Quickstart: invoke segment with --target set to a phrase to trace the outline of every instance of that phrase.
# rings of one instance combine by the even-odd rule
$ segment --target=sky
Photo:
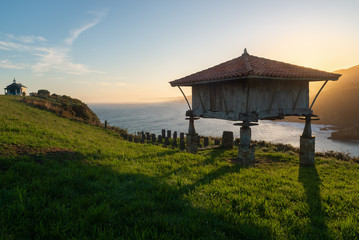
[[[28,92],[36,92],[40,89],[46,89],[53,93],[75,97],[87,103],[120,103],[161,101],[183,96],[177,88],[172,88],[168,82],[205,69],[240,56],[245,48],[252,55],[331,72],[340,69],[345,69],[359,64],[359,0],[313,0],[309,1],[243,0],[172,0],[112,0],[50,0],[15,0],[11,1],[1,0],[0,17],[0,85],[5,88],[14,79],[28,87]],[[186,95],[191,95],[191,87],[184,88]]]

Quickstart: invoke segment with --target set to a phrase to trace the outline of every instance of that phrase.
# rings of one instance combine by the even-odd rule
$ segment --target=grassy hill
[[[319,115],[322,123],[334,125],[338,127],[341,130],[331,136],[338,139],[359,139],[359,109],[358,105],[359,101],[359,65],[348,69],[335,71],[343,75],[341,76],[338,81],[329,81],[318,98],[313,107],[314,113]],[[313,88],[317,89],[319,86],[318,84]]]
[[[0,239],[359,239],[359,164],[351,160],[343,162],[333,158],[316,158],[316,167],[310,168],[299,167],[298,155],[289,148],[263,144],[257,147],[255,166],[241,167],[231,161],[236,155],[236,150],[207,150],[194,155],[149,144],[137,144],[125,141],[112,131],[59,117],[52,113],[29,106],[8,96],[0,96]]]
[[[35,96],[23,98],[23,102],[29,105],[50,111],[51,112],[55,113],[59,116],[65,117],[71,119],[80,121],[94,125],[101,125],[100,121],[96,114],[84,103],[81,101],[64,95],[62,96],[55,94],[50,95],[48,94],[31,94]],[[39,90],[41,91],[45,91],[49,93],[47,90]]]

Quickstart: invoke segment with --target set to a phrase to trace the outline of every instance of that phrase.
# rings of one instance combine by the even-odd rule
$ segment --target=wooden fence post
[[[165,145],[169,145],[170,144],[169,139],[168,137],[165,137]]]
[[[180,134],[180,141],[184,141],[184,133],[182,131]]]
[[[204,147],[208,146],[209,144],[209,138],[208,137],[204,137]]]
[[[145,141],[143,140],[145,140],[145,135],[143,131],[141,133],[141,140]]]

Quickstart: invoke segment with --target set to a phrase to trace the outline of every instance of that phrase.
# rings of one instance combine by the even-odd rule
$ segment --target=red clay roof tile
[[[246,51],[239,57],[199,72],[190,75],[180,79],[176,80],[170,82],[171,86],[190,86],[196,84],[221,81],[232,80],[243,78],[270,78],[274,79],[297,80],[315,81],[332,80],[337,80],[341,75],[313,69],[268,59],[249,55]]]

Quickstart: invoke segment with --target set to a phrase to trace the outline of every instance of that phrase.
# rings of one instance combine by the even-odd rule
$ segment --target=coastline
[[[162,129],[170,130],[180,132],[187,132],[188,128],[188,121],[185,120],[185,112],[188,108],[184,102],[179,101],[162,103],[141,105],[143,104],[90,104],[91,109],[95,112],[103,123],[106,119],[110,126],[116,126],[125,129],[130,133],[134,133],[138,131],[144,131],[156,134],[160,134]],[[259,122],[260,124],[252,128],[252,140],[263,141],[274,143],[290,144],[294,147],[299,147],[299,136],[303,133],[304,122],[298,119],[298,121],[289,121],[285,119],[276,121],[264,120]],[[342,141],[334,139],[328,139],[334,131],[333,126],[315,122],[313,125],[313,134],[316,135],[316,152],[322,152],[333,151],[345,153],[349,153],[353,156],[359,156],[359,142],[353,141]],[[202,136],[221,137],[224,131],[233,131],[235,138],[239,138],[239,127],[233,126],[234,121],[202,118],[195,122],[196,131]]]

